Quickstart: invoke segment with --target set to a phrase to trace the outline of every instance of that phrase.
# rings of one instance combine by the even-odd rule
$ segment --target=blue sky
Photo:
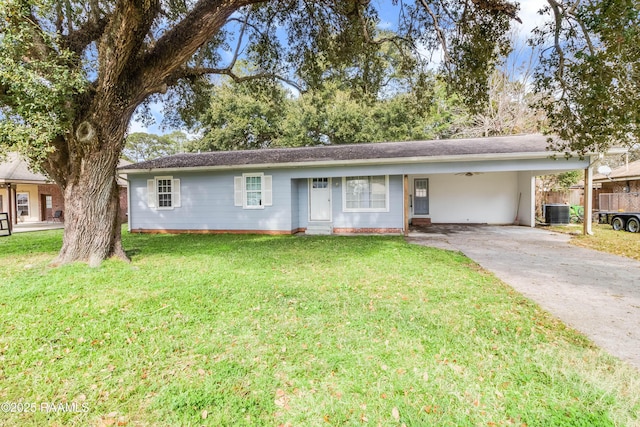
[[[544,0],[522,0],[520,3],[520,11],[519,16],[522,21],[522,25],[514,21],[514,29],[517,30],[519,38],[524,41],[529,37],[533,28],[544,23],[544,18],[536,13],[548,3]],[[150,110],[155,120],[155,124],[147,127],[139,121],[133,119],[129,128],[129,133],[142,132],[157,134],[167,134],[177,129],[172,128],[162,129],[163,107],[161,103],[151,103]],[[381,25],[382,28],[392,28],[396,19],[397,9],[392,7],[390,1],[386,0],[373,0],[372,2],[380,11],[382,20]],[[521,51],[520,55],[524,55]]]

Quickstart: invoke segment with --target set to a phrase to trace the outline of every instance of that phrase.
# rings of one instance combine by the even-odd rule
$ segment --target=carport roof
[[[481,138],[376,143],[343,145],[334,145],[294,148],[274,148],[258,150],[245,150],[179,154],[128,165],[120,168],[124,173],[138,172],[161,169],[190,169],[260,165],[276,165],[285,166],[289,165],[318,164],[365,163],[424,159],[434,161],[439,158],[448,159],[456,158],[472,160],[476,158],[501,157],[530,157],[534,154],[538,157],[545,157],[554,153],[547,151],[548,137],[540,134]]]

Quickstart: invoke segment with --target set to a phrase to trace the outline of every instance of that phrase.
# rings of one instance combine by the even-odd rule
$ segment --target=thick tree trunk
[[[90,266],[99,266],[102,260],[114,256],[127,259],[121,243],[121,232],[119,218],[119,192],[115,174],[119,151],[114,153],[104,150],[86,156],[75,165],[76,170],[70,172],[75,179],[68,180],[64,189],[65,210],[64,214],[65,224],[63,246],[54,264],[62,264],[77,261],[88,262]]]

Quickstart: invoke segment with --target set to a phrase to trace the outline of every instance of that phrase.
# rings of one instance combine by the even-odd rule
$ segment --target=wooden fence
[[[640,193],[636,192],[632,193],[603,193],[599,194],[599,211],[616,212],[640,212]]]

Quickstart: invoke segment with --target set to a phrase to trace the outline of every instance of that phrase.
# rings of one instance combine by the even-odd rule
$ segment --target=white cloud
[[[155,122],[147,126],[139,120],[136,119],[136,113],[134,116],[129,125],[129,133],[141,132],[160,135],[171,132],[169,131],[164,131],[161,129],[161,125],[163,118],[163,106],[162,102],[151,102],[148,106],[150,112]]]
[[[519,30],[524,37],[529,37],[534,28],[541,25],[545,21],[546,17],[539,14],[538,11],[549,4],[543,0],[525,0],[520,3],[520,10],[518,16],[522,20],[522,24],[515,22],[513,28]]]
[[[392,30],[395,28],[395,24],[389,21],[387,21],[383,20],[379,22],[377,26],[378,29],[383,31],[386,30]]]
[[[129,134],[134,133],[142,132],[145,133],[149,133],[149,129],[140,122],[135,120],[132,120],[129,125],[128,132]]]

